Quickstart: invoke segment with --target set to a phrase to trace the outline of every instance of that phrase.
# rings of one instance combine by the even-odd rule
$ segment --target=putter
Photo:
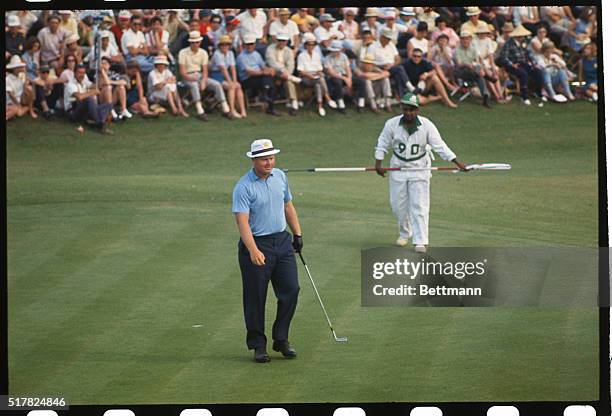
[[[327,320],[330,329],[336,342],[344,343],[348,342],[348,337],[338,337],[334,329],[330,319],[327,313],[321,298],[319,294],[311,274],[307,265],[301,252],[298,252],[300,258],[305,268],[311,283],[321,307]]]

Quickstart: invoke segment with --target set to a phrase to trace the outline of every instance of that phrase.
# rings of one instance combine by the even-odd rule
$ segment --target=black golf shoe
[[[294,348],[290,345],[288,341],[274,341],[272,349],[277,352],[281,352],[284,357],[287,358],[296,358],[297,354]]]
[[[257,347],[256,349],[255,347],[254,357],[254,361],[258,363],[266,363],[270,361],[270,357],[267,352],[265,347]]]

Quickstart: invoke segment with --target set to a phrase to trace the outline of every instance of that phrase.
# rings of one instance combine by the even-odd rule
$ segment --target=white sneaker
[[[426,253],[426,249],[425,245],[415,245],[415,252],[420,253]]]
[[[329,100],[327,103],[329,107],[333,109],[337,109],[338,107],[337,103],[333,100]]]
[[[321,117],[324,117],[326,114],[326,112],[324,108],[322,107],[318,109],[318,112]]]
[[[407,245],[408,243],[408,239],[404,239],[403,237],[398,237],[398,239],[396,241],[396,246],[403,247]]]
[[[341,109],[345,109],[345,103],[343,99],[339,99],[341,100],[338,100],[338,107]]]
[[[297,111],[299,109],[299,105],[297,100],[293,100],[291,103],[291,107],[295,110]]]
[[[111,115],[113,119],[117,119],[118,117],[118,115],[114,109],[111,110]]]
[[[301,83],[302,81],[302,79],[296,76],[292,75],[290,75],[289,77],[288,75],[288,80],[295,83]]]
[[[531,105],[531,101],[529,99],[525,99],[524,101],[523,99],[523,104],[529,106]]]
[[[365,98],[362,97],[358,99],[358,107],[363,108],[365,105]]]
[[[592,97],[591,97],[594,102],[598,102],[598,94],[597,92],[593,92],[592,95]]]
[[[122,113],[121,115],[129,119],[132,118],[132,115],[126,108]]]

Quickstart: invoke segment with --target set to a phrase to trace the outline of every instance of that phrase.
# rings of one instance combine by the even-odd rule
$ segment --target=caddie
[[[255,362],[263,363],[271,361],[266,349],[267,341],[264,322],[266,297],[270,279],[277,299],[277,316],[272,328],[273,350],[280,352],[287,358],[293,358],[297,356],[295,349],[290,345],[288,339],[289,327],[297,305],[299,288],[297,269],[294,252],[301,252],[302,246],[301,229],[296,211],[293,205],[287,177],[283,171],[275,168],[275,156],[280,150],[274,148],[272,141],[268,139],[260,139],[253,142],[247,156],[252,159],[252,169],[242,176],[234,188],[232,210],[235,216],[240,236],[238,247],[238,256],[243,282],[243,304],[247,335],[246,340],[248,348],[255,350],[254,357]],[[294,237],[285,230],[288,224]]]
[[[386,172],[382,165],[385,155],[391,151],[390,168],[422,168],[422,170],[398,171],[390,171],[389,179],[390,201],[392,209],[397,219],[399,230],[399,236],[396,241],[397,246],[406,246],[411,237],[416,252],[425,253],[429,243],[428,232],[430,197],[431,160],[433,159],[431,148],[445,160],[454,162],[460,170],[466,170],[465,164],[458,159],[455,154],[442,139],[435,125],[428,119],[419,115],[419,96],[408,91],[400,100],[403,114],[388,120],[379,136],[375,151],[375,167],[378,174],[384,178]]]

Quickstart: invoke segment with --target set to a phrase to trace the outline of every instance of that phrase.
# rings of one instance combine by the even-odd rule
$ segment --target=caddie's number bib
[[[413,144],[411,147],[411,155],[417,155],[419,152],[420,145],[418,144]]]

